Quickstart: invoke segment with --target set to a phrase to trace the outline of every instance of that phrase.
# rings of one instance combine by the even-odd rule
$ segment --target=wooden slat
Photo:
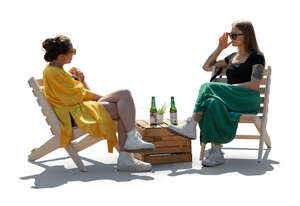
[[[179,154],[165,155],[161,155],[155,156],[151,155],[147,155],[144,157],[144,161],[153,164],[171,163],[180,162],[191,162],[192,160],[192,154],[188,153],[182,153],[184,154]]]
[[[263,78],[260,83],[262,85],[266,85],[267,78]]]
[[[242,123],[254,123],[255,121],[256,115],[242,115],[240,118],[239,122]]]
[[[157,136],[145,137],[141,138],[145,141],[150,142],[169,141],[180,141],[188,143],[192,142],[191,141],[191,140],[182,136],[177,136],[174,135],[170,136]]]
[[[68,144],[65,148],[65,149],[72,159],[76,165],[80,170],[80,171],[84,172],[87,171],[87,170],[83,163],[78,154],[74,148],[71,142],[70,144]]]
[[[265,75],[266,77],[268,70],[264,68],[263,71],[263,75]]]
[[[192,143],[184,140],[178,140],[176,141],[162,141],[152,142],[155,146],[155,148],[167,147],[174,146],[185,146],[183,145],[190,146],[191,144]]]
[[[262,113],[264,108],[263,106],[260,106],[259,113]]]
[[[259,91],[261,95],[263,94],[264,96],[265,92],[265,89],[267,88],[263,87],[261,87],[260,86]]]
[[[60,125],[59,121],[57,117],[47,100],[40,88],[39,85],[34,77],[33,77],[29,79],[28,82],[33,91],[34,95],[37,97],[37,101],[38,103],[41,107],[42,108],[42,112],[46,117],[49,124],[52,128],[52,130],[56,136],[59,136],[60,134]]]
[[[38,148],[36,148],[32,150],[30,155],[28,156],[28,160],[30,161],[34,161],[53,151],[59,148],[60,146],[59,142],[59,138],[55,136],[54,136],[48,140],[48,141]]]
[[[234,138],[239,139],[258,139],[261,137],[258,135],[236,135],[236,137]]]
[[[149,137],[154,136],[170,136],[175,135],[177,134],[167,128],[149,128],[144,130],[143,130],[141,134],[144,137],[151,136]]]
[[[191,151],[191,146],[170,146],[172,147],[167,147],[155,148],[153,152],[145,153],[146,154],[162,154],[179,153],[190,153]]]

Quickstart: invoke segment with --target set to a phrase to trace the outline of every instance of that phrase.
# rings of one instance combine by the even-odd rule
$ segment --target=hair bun
[[[49,38],[45,40],[42,45],[45,50],[47,51],[51,50],[55,47],[55,43],[56,43],[54,38]]]

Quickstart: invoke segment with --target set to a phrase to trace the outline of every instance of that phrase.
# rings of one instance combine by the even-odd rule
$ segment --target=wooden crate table
[[[155,150],[150,153],[135,153],[135,157],[140,160],[154,164],[166,163],[185,162],[192,162],[191,144],[191,140],[169,130],[167,125],[170,124],[169,120],[165,120],[162,124],[155,126],[150,126],[149,121],[143,120],[137,120],[136,125],[137,129],[141,135],[143,140],[149,142],[153,143],[155,146]]]

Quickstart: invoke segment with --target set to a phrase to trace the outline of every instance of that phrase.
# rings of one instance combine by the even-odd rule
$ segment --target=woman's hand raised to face
[[[80,81],[84,81],[84,75],[80,69],[75,67],[72,67],[73,71],[74,69],[76,73],[78,73],[81,79]]]
[[[232,42],[231,40],[228,44],[228,41],[229,33],[227,32],[225,33],[219,38],[219,42],[218,49],[222,50],[228,47]]]

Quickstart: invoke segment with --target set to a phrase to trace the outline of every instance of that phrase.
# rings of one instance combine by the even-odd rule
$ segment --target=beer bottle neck
[[[171,100],[171,107],[175,107],[175,102],[173,98]]]
[[[153,97],[152,100],[151,107],[154,108],[156,107],[155,100]]]

